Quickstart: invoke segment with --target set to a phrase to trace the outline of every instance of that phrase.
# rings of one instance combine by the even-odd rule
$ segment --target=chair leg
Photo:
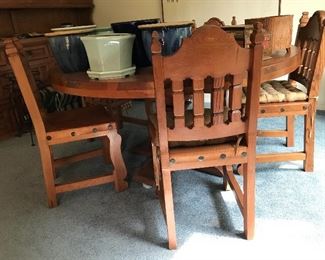
[[[243,207],[244,227],[244,231],[246,239],[250,240],[253,239],[254,235],[255,223],[255,164],[249,163],[243,165],[243,184],[244,192],[243,190],[244,200]]]
[[[110,157],[115,170],[113,172],[114,176],[115,190],[118,192],[124,191],[128,186],[127,182],[125,180],[127,176],[127,172],[125,164],[122,156],[121,149],[121,136],[117,133],[116,129],[109,131],[108,135],[110,148]]]
[[[217,167],[219,171],[223,173],[223,189],[224,191],[228,191],[231,190],[226,174],[224,171],[233,171],[232,166],[226,166],[226,168],[221,167]]]
[[[176,240],[176,235],[175,218],[174,214],[173,197],[172,190],[171,175],[171,171],[169,170],[162,170],[163,195],[164,207],[165,214],[167,227],[168,237],[168,248],[171,249],[176,249],[177,245]]]
[[[57,199],[56,195],[54,177],[55,175],[53,166],[52,161],[53,163],[51,150],[50,148],[47,144],[43,144],[39,143],[43,173],[44,180],[47,194],[48,205],[49,209],[57,206]]]
[[[160,190],[160,178],[161,174],[160,169],[160,165],[157,153],[157,148],[153,143],[151,144],[152,148],[152,158],[154,174],[156,188],[159,190]]]
[[[106,137],[103,137],[102,140],[103,144],[103,148],[104,152],[103,150],[104,158],[106,163],[111,163],[110,147],[110,139]]]
[[[294,146],[295,138],[295,116],[294,116],[291,115],[286,117],[286,127],[287,133],[288,135],[286,139],[286,143],[287,147],[292,147]]]
[[[310,106],[309,106],[307,115],[305,115],[304,120],[305,129],[304,130],[304,150],[306,154],[306,158],[304,162],[304,171],[308,172],[312,172],[314,168],[314,148],[315,128],[315,123],[316,107],[316,103],[314,99],[313,98],[310,102]]]

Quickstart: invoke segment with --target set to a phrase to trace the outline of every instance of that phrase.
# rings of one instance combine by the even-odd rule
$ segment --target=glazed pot
[[[141,31],[138,28],[139,25],[150,24],[159,23],[161,19],[157,18],[154,18],[156,19],[149,19],[130,21],[116,23],[112,23],[111,26],[114,32],[117,33],[130,33],[135,35],[136,36],[133,47],[133,54],[132,59],[134,64],[138,67],[146,67],[151,65],[151,63],[148,59],[145,51],[142,39]]]
[[[162,55],[166,56],[172,54],[178,50],[182,42],[182,39],[188,37],[192,34],[192,28],[194,22],[190,21],[190,22],[166,23],[160,23],[149,25],[141,25],[137,27],[142,31],[142,38],[146,54],[151,63],[151,50],[152,32],[157,31],[163,44],[162,49]]]
[[[99,79],[116,78],[120,78],[134,74],[135,70],[135,66],[132,65],[132,51],[135,35],[131,34],[123,33],[118,34],[116,33],[112,33],[108,34],[90,35],[81,37],[82,42],[83,42],[86,49],[87,54],[90,65],[90,70],[86,72],[88,73],[89,77]]]
[[[79,72],[83,72],[88,70],[89,64],[85,48],[79,37],[87,35],[91,32],[88,30],[83,31],[85,32],[79,31],[78,33],[67,30],[68,31],[58,33],[58,32],[51,33],[45,34],[48,38],[49,43],[54,56],[59,66],[64,73]]]

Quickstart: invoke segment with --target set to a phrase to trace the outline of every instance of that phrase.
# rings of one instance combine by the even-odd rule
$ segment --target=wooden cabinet
[[[50,28],[59,27],[64,23],[70,23],[74,25],[81,25],[92,24],[93,0],[58,0],[53,2],[41,0],[0,0],[0,37],[7,37],[16,34],[20,34],[34,32],[43,33],[48,32]]]
[[[11,82],[9,78],[10,67],[7,63],[5,55],[3,48],[3,44],[0,43],[0,138],[6,137],[10,135],[15,130],[15,126],[13,112],[13,106],[11,105],[10,94],[10,88]]]
[[[70,23],[74,25],[83,25],[92,24],[93,0],[58,0],[54,1],[34,0],[0,0],[0,38],[23,35],[33,32],[42,33],[49,32],[51,28],[59,27],[64,23]],[[20,94],[20,92],[6,57],[3,46],[0,39],[0,139],[16,134],[20,134],[24,130],[25,122],[28,118],[28,114]],[[48,79],[48,73],[50,65],[54,60],[46,38],[40,37],[38,38],[28,38],[20,40],[23,46],[36,81],[41,86],[45,86],[49,84]]]
[[[10,98],[10,81],[7,77],[8,73],[5,71],[1,71],[1,65],[0,70],[0,138],[6,137],[12,135],[12,133],[14,133],[16,128],[15,119],[13,108]]]

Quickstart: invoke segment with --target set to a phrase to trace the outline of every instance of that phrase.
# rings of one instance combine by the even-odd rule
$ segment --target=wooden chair
[[[231,35],[222,30],[219,26],[205,25],[195,30],[190,38],[184,40],[182,46],[174,55],[163,57],[157,33],[153,32],[152,54],[156,99],[156,114],[150,113],[149,118],[156,184],[158,193],[167,225],[168,237],[168,246],[171,250],[176,248],[176,236],[172,189],[172,180],[171,173],[180,170],[214,167],[222,167],[225,188],[228,182],[235,193],[238,204],[244,218],[245,235],[247,239],[252,239],[254,232],[255,210],[255,161],[256,127],[258,104],[258,96],[254,95],[259,89],[263,46],[262,48],[263,35],[261,31],[261,24],[257,24],[251,39],[253,43],[251,49],[244,49],[239,46]],[[244,163],[243,191],[233,175],[232,164]],[[245,111],[241,103],[242,95],[242,82],[245,77],[248,72],[248,87],[247,105]],[[186,89],[191,88],[193,95],[193,110],[186,109]],[[204,97],[205,89],[211,90],[211,109],[204,109]],[[166,106],[165,96],[167,91],[171,91],[173,106]]]
[[[203,24],[208,25],[213,25],[221,27],[226,25],[225,24],[221,19],[220,19],[216,17],[213,17],[211,18]]]
[[[126,189],[128,185],[124,180],[126,176],[126,168],[121,153],[121,138],[117,131],[116,123],[106,112],[103,107],[95,107],[84,108],[61,112],[46,114],[41,107],[39,94],[33,77],[30,69],[18,40],[7,39],[5,43],[7,56],[17,81],[32,120],[38,141],[48,202],[50,208],[57,206],[57,194],[74,190],[107,183],[114,182],[116,191],[122,191]],[[99,177],[67,183],[57,183],[56,180],[55,168],[63,165],[67,163],[73,163],[77,161],[97,156],[104,155],[107,162],[111,161],[114,167],[113,172],[104,174]],[[54,145],[84,140],[91,138],[101,138],[104,145],[104,149],[96,150],[58,159],[54,159],[52,153],[52,148]]]
[[[313,171],[314,165],[314,149],[315,127],[315,116],[320,85],[320,81],[323,74],[325,62],[325,32],[324,28],[325,24],[325,11],[316,11],[309,20],[305,11],[300,21],[300,25],[297,33],[296,42],[296,46],[301,47],[301,65],[294,71],[290,73],[287,81],[271,81],[263,83],[260,92],[260,103],[258,115],[259,118],[264,118],[286,116],[286,130],[280,130],[258,131],[258,137],[286,137],[287,147],[294,146],[294,123],[296,115],[304,115],[304,150],[300,152],[261,154],[257,154],[257,162],[261,163],[270,162],[296,160],[304,160],[304,171]],[[296,82],[302,84],[306,90],[301,90],[296,87]]]

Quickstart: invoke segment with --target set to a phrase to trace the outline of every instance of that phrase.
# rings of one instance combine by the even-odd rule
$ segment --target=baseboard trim
[[[318,110],[315,112],[319,115],[325,115],[325,110]]]

